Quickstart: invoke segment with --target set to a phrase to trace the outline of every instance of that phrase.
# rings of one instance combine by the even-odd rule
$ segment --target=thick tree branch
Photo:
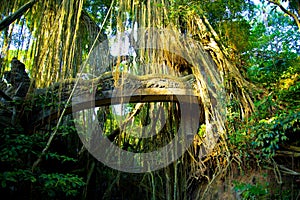
[[[0,22],[0,31],[1,31],[5,28],[7,27],[17,19],[21,17],[25,13],[38,1],[36,0],[31,0],[31,1],[27,3],[17,10],[17,11]]]
[[[272,3],[277,6],[285,13],[292,17],[295,21],[298,27],[298,28],[300,32],[300,21],[297,15],[290,11],[285,8],[284,7],[283,5],[278,2],[280,1],[272,0],[267,0],[271,3]]]

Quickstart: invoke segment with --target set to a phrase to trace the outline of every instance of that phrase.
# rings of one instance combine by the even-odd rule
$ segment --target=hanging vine
[[[200,125],[204,125],[203,136],[194,131],[195,137],[194,146],[179,159],[160,171],[148,173],[148,178],[141,181],[150,185],[153,199],[162,194],[171,199],[188,199],[187,191],[191,191],[197,198],[203,197],[208,193],[210,184],[219,176],[223,176],[230,163],[230,157],[226,141],[226,106],[232,97],[239,101],[240,118],[246,118],[252,113],[254,108],[250,95],[251,85],[243,78],[234,64],[230,62],[228,54],[222,44],[216,33],[210,25],[200,8],[191,7],[167,0],[142,1],[120,0],[115,4],[111,16],[116,18],[116,27],[111,27],[118,33],[129,31],[129,45],[135,49],[136,75],[163,74],[181,75],[192,74],[196,80],[195,88],[200,95],[203,108]],[[89,59],[90,54],[85,52],[93,50],[94,39],[99,44],[105,40],[105,35],[100,40],[97,36],[100,29],[83,9],[84,0],[57,0],[53,1],[31,1],[34,3],[24,16],[26,23],[21,25],[20,20],[13,23],[4,31],[4,44],[1,51],[9,54],[10,41],[15,26],[26,26],[30,32],[30,36],[27,41],[28,51],[22,55],[22,60],[28,60],[27,66],[36,88],[45,88],[56,82],[62,82],[66,79],[74,78],[80,70],[84,61]],[[146,152],[158,148],[163,144],[167,144],[177,133],[181,118],[178,104],[172,103],[135,104],[133,111],[128,114],[123,126],[136,123],[141,127],[149,124],[149,118],[157,123],[159,117],[166,117],[166,123],[159,131],[157,126],[149,127],[158,134],[146,139],[134,140],[129,133],[133,130],[120,127],[115,128],[116,121],[113,117],[110,109],[100,109],[103,115],[104,126],[112,133],[107,135],[114,143],[127,150],[130,148],[137,151]],[[102,66],[107,56],[111,56],[107,50],[96,49],[90,63],[97,65],[96,72],[91,72],[84,68],[87,72],[98,76],[108,70],[113,71],[114,84],[118,87],[121,72],[121,54],[117,58],[117,62],[108,66]],[[0,12],[9,16],[27,2],[19,0],[13,4],[9,1],[5,3],[7,8],[1,7]],[[194,183],[199,179],[204,179],[207,187],[193,191]],[[43,153],[47,151],[56,132],[55,130],[50,137]],[[89,168],[88,181],[96,168],[94,162]],[[113,185],[119,180],[115,179],[106,194],[111,192]],[[41,162],[41,156],[34,164],[33,169]],[[165,181],[161,181],[159,176],[164,176]],[[59,95],[62,88],[62,84],[58,93],[53,96]],[[140,36],[137,40],[133,34]],[[88,48],[83,45],[85,41]],[[21,56],[20,52],[15,56]],[[206,151],[206,156],[202,153]]]

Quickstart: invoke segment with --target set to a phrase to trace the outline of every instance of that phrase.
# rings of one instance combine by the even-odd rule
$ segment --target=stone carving
[[[28,75],[25,70],[25,65],[16,58],[14,57],[11,62],[11,70],[6,72],[4,72],[4,77],[6,80],[11,86],[6,89],[5,93],[9,96],[13,98],[24,98],[26,95],[30,86],[30,79]]]
[[[24,99],[27,93],[30,86],[30,79],[28,75],[25,70],[25,65],[16,58],[14,57],[11,62],[11,70],[9,71],[4,72],[4,78],[8,84],[6,88],[3,85],[2,88],[5,88],[4,92],[5,93],[1,96],[7,101],[10,97],[10,101],[8,103],[12,108],[12,113],[11,122],[14,126],[15,125],[18,117],[18,113],[20,112],[21,106],[20,108],[20,103],[16,102],[11,102],[11,100],[15,101],[19,101]]]

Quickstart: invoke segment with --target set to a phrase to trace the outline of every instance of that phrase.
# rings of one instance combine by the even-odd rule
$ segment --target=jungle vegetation
[[[50,0],[7,0],[0,4],[0,74],[1,78],[0,131],[0,193],[11,198],[36,199],[219,199],[300,199],[300,191],[300,73],[300,4],[298,0],[195,0],[189,1],[163,0]],[[124,71],[136,75],[148,76],[152,74],[170,75],[171,72],[161,67],[163,62],[171,67],[173,76],[193,75],[201,100],[202,107],[198,130],[194,134],[193,143],[182,156],[164,168],[143,173],[128,173],[110,168],[95,158],[88,150],[78,135],[73,116],[59,113],[55,120],[46,120],[43,126],[29,127],[26,122],[38,115],[34,108],[39,107],[44,112],[57,107],[65,108],[69,102],[64,105],[58,103],[65,89],[63,84],[85,74],[89,79],[101,76],[109,71],[113,71],[113,79],[116,83]],[[177,134],[180,122],[180,108],[173,102],[128,103],[124,114],[126,129],[121,127],[114,106],[103,106],[90,112],[94,113],[106,135],[115,145],[124,150],[139,153],[153,151],[170,141]],[[172,46],[186,52],[191,56],[198,56],[199,62],[187,62],[167,52],[151,48],[139,48],[131,55],[116,56],[107,62],[106,57],[111,57],[109,49],[118,34],[122,33],[134,40],[135,28],[171,30]],[[23,99],[13,98],[12,93],[5,92],[9,86],[6,73],[12,69],[14,57],[24,64],[31,82],[27,94]],[[154,131],[158,129],[153,121],[160,111],[166,113],[166,123],[153,137],[136,139],[132,134],[139,134],[139,128],[151,124]],[[214,148],[208,151],[206,142],[209,134],[218,135]],[[146,36],[145,43],[158,44],[167,48],[169,44],[166,40],[148,41]],[[194,41],[193,46],[183,42],[179,36],[186,36]],[[93,50],[101,43],[103,48]],[[107,156],[115,156],[106,151]],[[89,66],[96,66],[91,71]]]

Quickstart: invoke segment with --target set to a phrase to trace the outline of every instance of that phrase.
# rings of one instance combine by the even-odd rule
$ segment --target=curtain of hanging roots
[[[9,70],[9,62],[11,61],[8,59],[14,56],[19,57],[21,54],[22,47],[27,46],[25,47],[29,46],[23,42],[25,42],[24,37],[24,26],[25,28],[24,20],[24,16],[20,19],[16,20],[16,22],[5,28],[0,32],[0,36],[3,40],[2,44],[1,45],[0,56],[2,60],[3,64],[2,69],[0,69],[0,75],[2,75],[3,71],[8,70]],[[0,21],[1,21],[15,12],[22,6],[26,3],[27,3],[27,0],[17,0],[15,1],[5,1],[1,2],[0,9]],[[15,44],[12,43],[12,38],[16,39],[19,41]],[[16,50],[13,52],[8,52],[10,51],[8,50],[12,48]],[[14,37],[19,35],[19,38]],[[15,25],[18,24],[18,26]]]
[[[33,43],[34,59],[32,73],[33,77],[36,77],[36,87],[46,87],[54,82],[63,81],[64,79],[71,78],[74,74],[73,69],[77,69],[78,67],[73,65],[79,64],[75,59],[81,56],[81,50],[76,48],[81,46],[77,42],[80,14],[82,9],[83,0],[63,0],[60,2],[49,1],[45,2],[40,2],[32,9],[32,13],[30,21],[34,21],[33,34],[34,39]]]
[[[240,113],[246,118],[254,109],[249,95],[245,89],[250,86],[242,77],[237,68],[226,59],[226,53],[220,44],[217,36],[205,18],[190,8],[182,6],[180,14],[184,16],[179,21],[179,15],[171,9],[175,1],[161,0],[151,0],[142,1],[120,0],[116,5],[117,10],[111,16],[116,16],[117,27],[113,27],[120,32],[132,28],[145,28],[150,35],[138,39],[143,43],[143,48],[135,49],[137,57],[137,68],[134,72],[139,75],[156,74],[171,74],[176,75],[176,66],[187,64],[183,60],[162,49],[174,49],[179,55],[183,53],[187,58],[187,62],[192,65],[192,72],[195,76],[197,82],[196,87],[201,97],[204,111],[201,123],[206,125],[206,138],[198,138],[194,143],[195,148],[190,150],[177,161],[161,171],[150,173],[149,183],[152,188],[153,196],[162,194],[170,199],[187,199],[187,192],[192,191],[197,178],[206,177],[208,182],[215,180],[210,176],[205,175],[209,169],[209,159],[214,157],[217,164],[213,165],[215,168],[211,170],[215,176],[220,175],[221,171],[229,164],[229,158],[223,153],[228,151],[225,140],[225,122],[226,104],[230,95],[240,101]],[[57,81],[62,81],[75,75],[79,65],[82,61],[82,39],[88,34],[91,40],[95,39],[95,31],[99,31],[88,16],[81,12],[83,0],[58,0],[54,1],[38,1],[26,14],[24,18],[28,20],[26,24],[32,34],[31,38],[27,45],[29,50],[21,59],[29,60],[27,68],[30,69],[31,75],[35,80],[36,87],[46,87]],[[157,142],[161,144],[168,143],[176,132],[174,126],[179,123],[178,107],[171,103],[152,103],[144,107],[147,114],[161,109],[169,113],[167,125],[158,134],[154,139],[160,138]],[[5,1],[1,3],[0,12],[7,16],[27,2],[22,0],[15,1]],[[5,39],[1,51],[7,54],[12,33],[12,28],[18,21],[1,33]],[[200,149],[209,148],[215,136],[219,136],[218,143],[210,154],[203,158]],[[180,26],[183,20],[185,24],[185,34],[199,37],[198,42],[187,39],[183,43]],[[112,69],[116,72],[114,77],[117,83],[121,71],[118,62]],[[166,28],[169,32],[160,32],[150,31],[151,27],[159,29]],[[198,187],[199,191],[198,197],[210,189]],[[140,142],[144,148],[147,144],[148,140]],[[97,56],[104,52],[96,52]],[[95,74],[102,74],[102,70]],[[234,89],[234,85],[241,89]],[[166,181],[161,181],[161,176]],[[92,62],[98,63],[97,59]]]
[[[24,16],[26,20],[26,27],[30,30],[31,36],[22,41],[28,43],[24,45],[19,45],[19,50],[27,46],[27,55],[22,54],[22,58],[20,53],[15,55],[22,61],[27,63],[26,67],[30,70],[30,75],[35,81],[36,87],[46,87],[56,82],[72,77],[76,72],[72,71],[78,68],[82,52],[80,48],[81,46],[77,42],[80,17],[82,8],[83,0],[59,0],[55,1],[37,1],[34,5]],[[20,0],[18,1],[4,1],[1,6],[0,12],[7,17],[29,1]],[[8,35],[4,45],[2,47],[2,52],[8,57],[8,46],[12,33],[12,28],[16,28],[13,31],[20,30],[19,26],[25,26],[18,20],[9,26],[7,31],[3,31],[2,34]],[[22,32],[18,32],[23,36]]]
[[[201,146],[209,150],[212,142],[218,142],[210,155],[201,159],[201,153],[193,151],[189,151],[190,159],[183,155],[181,164],[175,163],[165,169],[166,186],[166,190],[162,191],[160,187],[156,187],[156,179],[151,181],[152,187],[155,187],[158,193],[162,192],[175,199],[180,199],[188,187],[192,185],[193,177],[200,178],[208,170],[208,158],[212,155],[218,155],[216,160],[223,159],[222,163],[218,162],[215,166],[214,175],[220,175],[221,171],[228,166],[229,158],[225,156],[224,152],[228,151],[225,140],[226,136],[225,131],[226,105],[229,95],[233,95],[240,103],[240,109],[243,118],[249,116],[253,109],[253,105],[250,97],[246,90],[234,90],[231,85],[236,85],[240,88],[246,88],[250,85],[242,77],[236,67],[227,60],[225,51],[219,44],[218,38],[214,31],[207,21],[203,16],[199,16],[195,11],[182,7],[182,11],[183,19],[186,25],[185,30],[187,34],[199,37],[198,42],[188,40],[184,44],[180,37],[179,17],[170,19],[168,16],[174,16],[169,9],[172,3],[164,0],[146,1],[135,1],[121,0],[119,3],[119,13],[117,23],[119,31],[124,31],[124,25],[128,20],[128,12],[131,19],[131,29],[137,23],[138,28],[143,28],[150,29],[150,27],[158,28],[166,28],[173,32],[159,33],[157,37],[146,37],[142,39],[146,46],[151,44],[152,49],[146,48],[136,49],[139,63],[139,70],[139,74],[165,73],[172,73],[169,71],[164,71],[162,65],[162,59],[171,67],[181,61],[175,58],[167,52],[159,51],[154,47],[159,46],[161,50],[165,47],[176,49],[176,52],[186,52],[190,59],[188,60],[193,66],[193,72],[197,81],[197,88],[200,94],[204,108],[204,112],[206,129],[206,139],[202,139],[195,141],[196,145]],[[202,188],[201,194],[207,192],[209,188]],[[173,130],[165,130],[162,138],[166,137],[166,133]],[[206,176],[208,182],[212,180],[211,177]],[[225,78],[227,81],[226,86],[225,84]]]
[[[29,71],[34,87],[39,88],[43,88],[51,86],[56,82],[63,83],[65,79],[71,78],[75,76],[82,61],[82,46],[78,38],[84,37],[80,33],[84,34],[89,31],[85,26],[81,26],[80,22],[80,18],[83,4],[83,0],[59,0],[55,1],[37,1],[32,8],[28,10],[26,14],[21,19],[15,22],[8,27],[8,36],[2,48],[7,59],[13,55],[25,63],[26,67]],[[20,38],[23,43],[19,45],[17,51],[7,51],[13,46],[8,44],[12,38],[11,33],[17,31],[22,36],[26,34],[31,34],[25,38]],[[55,93],[49,92],[50,96],[43,100],[45,106],[53,101],[52,105],[61,106],[56,104],[61,97],[61,92],[62,86],[58,86],[58,88],[50,87],[50,90],[56,89]],[[14,5],[8,3],[8,11],[3,10],[3,6],[1,11],[8,16],[14,12],[27,2],[25,1],[15,1]]]

